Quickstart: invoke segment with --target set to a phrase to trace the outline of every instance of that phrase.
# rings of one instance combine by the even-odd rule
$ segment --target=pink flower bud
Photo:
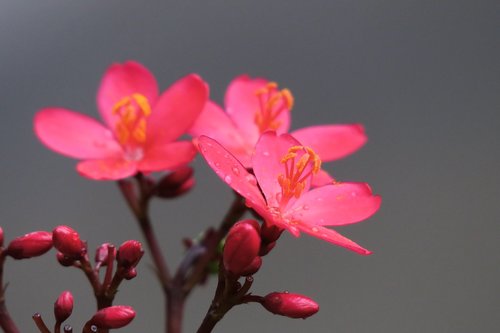
[[[292,318],[302,318],[304,319],[318,312],[319,308],[319,305],[311,299],[305,296],[298,294],[273,292],[264,297],[262,304],[266,309],[274,314],[276,314]]]
[[[14,239],[10,243],[6,251],[7,254],[15,259],[24,259],[39,256],[45,253],[51,249],[52,245],[52,233],[44,231],[36,231]]]
[[[123,327],[130,323],[135,317],[135,312],[132,307],[128,306],[118,305],[105,308],[98,311],[91,319],[88,323],[91,325],[95,325],[99,328],[108,329],[114,329]]]
[[[86,252],[86,245],[80,238],[79,234],[73,229],[67,226],[63,225],[56,227],[53,231],[53,235],[54,247],[66,256],[77,259],[81,258]]]
[[[193,169],[188,166],[184,166],[172,172],[160,180],[157,186],[157,190],[156,195],[162,198],[174,198],[182,195],[188,192],[195,184],[195,180],[193,176]]]
[[[71,315],[73,308],[73,297],[70,291],[65,291],[60,294],[60,295],[54,304],[54,312],[55,318],[58,323],[62,323],[63,322]]]
[[[239,274],[242,276],[250,276],[255,274],[260,268],[262,264],[262,258],[259,256],[258,256],[253,259],[253,261]]]
[[[113,244],[108,243],[104,243],[96,249],[95,257],[95,261],[96,263],[100,263],[101,266],[106,266],[108,261],[108,253],[109,255],[108,246],[112,245],[113,249],[113,253],[111,254],[113,257],[113,261],[116,256],[116,249]]]
[[[131,240],[126,241],[119,247],[117,255],[117,261],[120,266],[128,268],[129,267],[134,267],[137,265],[144,253],[142,245],[139,241]]]
[[[0,227],[0,247],[2,247],[4,242],[4,235],[3,228]]]
[[[253,220],[245,220],[237,223],[231,228],[226,239],[223,252],[223,261],[225,269],[236,275],[242,275],[258,254],[260,246],[260,235],[256,228],[259,227],[258,223]]]

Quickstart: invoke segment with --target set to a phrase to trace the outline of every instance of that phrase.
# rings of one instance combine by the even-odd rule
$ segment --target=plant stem
[[[0,255],[0,326],[5,333],[21,333],[12,319],[7,309],[5,301],[5,291],[6,287],[4,287],[3,280],[3,271],[5,259],[6,257],[4,252],[1,252]]]

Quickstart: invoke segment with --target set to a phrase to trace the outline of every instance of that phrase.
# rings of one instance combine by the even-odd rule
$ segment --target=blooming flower
[[[98,108],[105,125],[101,124],[90,117],[62,108],[47,108],[38,112],[34,121],[35,132],[40,140],[49,148],[59,153],[82,161],[78,163],[77,170],[84,176],[94,179],[113,180],[122,179],[140,172],[149,172],[175,168],[190,162],[197,152],[189,141],[176,141],[193,123],[202,110],[208,96],[208,87],[198,75],[191,74],[177,81],[168,89],[160,95],[155,78],[145,67],[138,63],[130,61],[123,64],[114,64],[108,68],[103,77],[98,91],[97,100]]]
[[[247,169],[251,164],[251,158],[256,144],[261,134],[269,130],[275,131],[279,134],[288,132],[290,125],[290,112],[294,103],[294,98],[288,89],[279,90],[277,84],[261,78],[253,79],[244,75],[233,80],[226,91],[225,100],[226,112],[212,101],[207,102],[203,111],[190,130],[193,136],[205,135],[216,140],[229,150]],[[305,145],[313,148],[323,161],[332,161],[347,156],[361,147],[367,140],[363,127],[357,123],[349,125],[327,125],[306,127],[291,133],[295,138]],[[321,171],[315,176],[314,185],[321,185],[333,182],[326,172]]]
[[[289,231],[295,236],[299,236],[300,232],[303,232],[364,255],[372,253],[333,230],[323,226],[336,226],[359,222],[374,214],[380,206],[381,198],[373,194],[369,186],[363,183],[333,183],[310,190],[312,176],[320,170],[321,161],[318,156],[311,148],[304,146],[289,134],[278,135],[274,132],[265,132],[257,143],[251,165],[255,176],[249,173],[243,164],[215,140],[205,136],[200,136],[198,144],[201,153],[220,178],[246,199],[247,205],[254,209],[267,223]]]

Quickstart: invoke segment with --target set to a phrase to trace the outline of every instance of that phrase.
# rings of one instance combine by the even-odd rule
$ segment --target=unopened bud
[[[258,256],[253,259],[253,261],[239,274],[242,276],[250,276],[255,274],[260,268],[262,264],[262,258],[259,256]]]
[[[135,267],[143,256],[144,252],[142,245],[139,241],[131,240],[126,241],[119,247],[117,255],[117,261],[120,266],[128,268],[129,267]]]
[[[116,256],[116,249],[113,244],[108,243],[104,243],[96,249],[95,258],[95,262],[101,265],[102,266],[106,266],[108,261],[109,250],[109,246],[111,246],[113,250],[111,254],[113,257],[113,261]]]
[[[62,323],[63,322],[71,315],[73,308],[73,297],[70,291],[65,291],[60,294],[60,295],[54,304],[54,312],[55,318],[58,323]]]
[[[62,266],[67,267],[71,266],[75,263],[75,259],[67,256],[60,252],[59,251],[56,255],[56,257],[58,261]]]
[[[126,280],[130,280],[136,277],[137,275],[137,270],[134,268],[130,268],[125,272],[124,277]]]
[[[256,228],[259,224],[253,220],[245,220],[237,223],[231,228],[226,239],[223,252],[223,261],[225,269],[236,275],[241,276],[257,256],[260,248],[260,236]]]
[[[282,293],[276,291],[265,296],[262,304],[266,309],[274,314],[280,315],[292,318],[302,318],[304,319],[318,312],[319,308],[319,305],[311,299],[303,295],[284,292]]]
[[[132,307],[128,306],[118,305],[105,308],[98,311],[91,319],[88,323],[90,325],[94,325],[99,328],[106,329],[114,329],[123,327],[130,323],[135,317],[135,312]]]
[[[0,227],[0,247],[2,247],[4,243],[4,235],[3,228]]]
[[[67,226],[64,225],[56,227],[53,231],[53,235],[54,247],[62,253],[68,257],[78,259],[82,257],[86,252],[86,245],[80,238],[79,234],[73,229]]]
[[[36,231],[14,239],[10,243],[6,251],[7,254],[15,259],[24,259],[39,256],[45,253],[51,249],[52,245],[52,233],[44,231]]]
[[[157,186],[157,190],[156,195],[162,198],[174,198],[182,195],[188,192],[195,184],[195,180],[193,176],[193,169],[188,166],[184,166],[172,172],[160,180]]]

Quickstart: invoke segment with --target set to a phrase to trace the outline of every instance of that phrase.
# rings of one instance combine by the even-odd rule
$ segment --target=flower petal
[[[39,111],[36,115],[34,121],[34,130],[39,139],[49,148],[57,152],[70,157],[78,159],[98,159],[105,158],[121,154],[122,149],[113,137],[111,131],[95,120],[85,115],[61,108],[49,108]]]
[[[364,183],[339,183],[316,188],[302,195],[293,205],[290,209],[292,220],[299,219],[304,222],[315,225],[344,225],[358,222],[368,218],[372,215],[379,209],[381,202],[380,196],[373,194],[369,186]]]
[[[149,172],[167,170],[171,170],[191,162],[195,156],[197,152],[196,148],[191,141],[180,141],[167,144],[162,146],[158,145],[148,149],[145,153],[145,157],[139,162],[138,169],[144,172]]]
[[[311,184],[312,187],[318,187],[326,185],[329,185],[334,183],[334,178],[329,175],[329,173],[322,169],[320,169],[318,173],[314,175]]]
[[[141,64],[133,61],[129,61],[122,64],[116,63],[110,66],[106,71],[101,81],[97,96],[97,104],[101,116],[110,129],[114,129],[114,125],[116,120],[112,112],[115,104],[125,97],[137,93],[141,94],[146,97],[152,106],[157,99],[159,92],[157,82],[152,73],[145,67]]]
[[[372,254],[372,252],[362,247],[356,243],[333,230],[320,226],[303,223],[299,222],[296,226],[299,230],[326,241],[338,246],[340,246],[348,249],[362,255],[368,255]]]
[[[205,106],[202,112],[189,131],[190,134],[196,137],[202,135],[207,136],[217,141],[233,154],[245,167],[250,168],[251,166],[251,158],[254,149],[254,145],[249,145],[247,141],[242,137],[241,133],[231,119],[218,105],[211,101],[208,101]]]
[[[96,180],[119,180],[134,175],[137,171],[137,167],[136,162],[126,160],[119,158],[110,158],[112,159],[92,160],[83,161],[77,164],[77,171],[84,176]]]
[[[292,135],[303,144],[312,148],[320,157],[324,161],[330,161],[342,158],[356,151],[366,143],[367,139],[363,126],[358,124],[351,125],[328,125],[307,127],[293,132]]]
[[[287,153],[290,147],[299,145],[301,144],[291,136],[287,134],[278,135],[274,132],[270,131],[262,134],[255,148],[255,153],[252,159],[252,165],[254,173],[258,181],[260,187],[265,196],[269,206],[279,206],[276,195],[282,191],[278,181],[278,176],[285,173],[284,164],[280,161]]]
[[[190,74],[176,82],[162,94],[153,108],[153,111],[147,122],[147,141],[146,145],[162,145],[173,141],[188,131],[188,130],[202,111],[208,98],[208,86],[198,75]]]
[[[216,141],[206,136],[200,136],[198,140],[199,149],[202,155],[206,160],[209,165],[223,181],[242,196],[246,198],[249,205],[253,207],[259,207],[261,208],[266,206],[264,199],[257,185],[257,181],[235,157]]]

